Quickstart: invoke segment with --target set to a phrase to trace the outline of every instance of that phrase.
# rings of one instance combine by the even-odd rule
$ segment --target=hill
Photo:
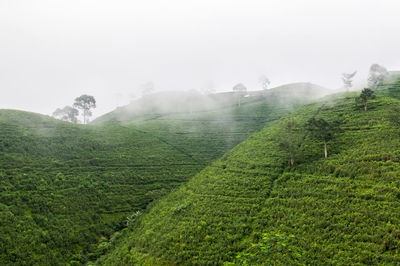
[[[236,99],[231,93],[211,96],[219,99],[215,105],[195,111],[180,108],[176,102],[165,110],[154,112],[149,109],[127,115],[122,120],[109,119],[114,113],[101,118],[93,125],[75,125],[59,121],[43,115],[13,110],[0,110],[0,224],[0,263],[5,264],[82,264],[95,259],[109,248],[108,243],[117,234],[113,234],[125,227],[133,215],[148,208],[149,204],[167,194],[173,189],[186,181],[223,154],[255,132],[316,95],[317,90],[311,90],[302,97],[282,97],[277,93],[269,98],[262,95],[247,97],[240,108],[236,106]],[[296,86],[291,86],[292,90],[296,90]]]
[[[400,146],[400,124],[399,120],[400,100],[383,93],[369,103],[370,109],[366,112],[355,102],[356,92],[328,97],[321,101],[300,108],[282,120],[274,122],[239,145],[191,179],[185,184],[159,201],[147,214],[140,217],[125,230],[123,236],[110,242],[111,251],[99,260],[98,264],[115,265],[219,265],[229,262],[243,264],[243,259],[258,265],[272,264],[349,265],[357,264],[378,265],[398,265],[400,261]],[[324,158],[322,141],[314,139],[305,129],[306,122],[312,117],[341,122],[340,129],[335,138],[328,142],[329,158]],[[290,154],[283,144],[287,138],[288,121],[295,121],[299,126],[295,134],[300,144],[296,149],[296,164],[290,168]],[[383,92],[400,85],[399,81],[379,89]],[[269,254],[274,254],[272,261]]]
[[[236,106],[238,101],[235,93],[229,92],[205,95],[199,93],[195,91],[185,92],[179,92],[171,91],[169,92],[161,92],[147,95],[140,99],[133,102],[126,106],[120,107],[115,110],[96,119],[91,123],[96,124],[105,124],[123,122],[131,122],[138,119],[153,119],[163,115],[210,112],[224,108],[231,108]],[[329,94],[329,90],[320,86],[310,83],[292,83],[277,87],[264,91],[251,91],[241,102],[245,105],[250,104],[268,99],[274,99],[285,105],[290,105],[295,104],[297,100],[299,105],[305,102],[313,100]]]

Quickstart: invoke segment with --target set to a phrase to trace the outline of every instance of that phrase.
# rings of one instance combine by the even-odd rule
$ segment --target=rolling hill
[[[174,102],[160,104],[167,99],[162,95],[157,99],[146,99],[136,103],[140,108],[131,106],[119,109],[98,119],[91,125],[74,125],[37,114],[12,110],[0,110],[0,223],[0,263],[5,264],[83,264],[98,257],[110,248],[109,243],[129,222],[132,215],[151,209],[151,204],[166,195],[175,188],[184,183],[205,167],[252,134],[295,108],[319,96],[322,88],[311,84],[293,84],[285,87],[280,95],[279,88],[267,93],[254,93],[245,98],[241,107],[237,107],[235,96],[230,93],[213,95],[208,97],[174,93]]]
[[[139,217],[117,237],[108,242],[109,252],[96,263],[106,265],[220,265],[227,263],[242,265],[246,261],[256,265],[294,265],[298,264],[315,265],[400,265],[400,102],[397,96],[400,85],[399,81],[379,87],[377,98],[370,101],[367,113],[355,100],[358,93],[338,94],[300,108],[284,118],[269,124],[207,167],[176,190],[157,202],[147,214]],[[340,121],[340,129],[328,144],[329,158],[324,158],[322,141],[314,139],[308,132],[305,125],[310,118],[322,118],[328,121]],[[296,149],[296,164],[290,168],[290,154],[282,145],[287,136],[288,121],[296,121],[298,127],[295,132],[300,144]],[[273,250],[276,245],[280,245],[280,250]],[[290,254],[295,250],[295,257]]]
[[[137,120],[154,120],[162,116],[193,113],[205,113],[209,112],[212,116],[217,111],[224,109],[228,110],[236,105],[238,101],[235,93],[229,92],[206,95],[201,94],[195,91],[185,92],[172,92],[161,92],[145,96],[141,99],[137,100],[126,106],[120,107],[115,110],[96,119],[91,123],[96,124],[105,124],[125,122],[131,122]],[[310,83],[292,83],[272,88],[265,91],[250,91],[246,97],[241,100],[242,104],[249,105],[265,100],[270,101],[275,101],[285,107],[288,105],[298,105],[314,100],[323,96],[329,94],[329,90],[320,86]]]

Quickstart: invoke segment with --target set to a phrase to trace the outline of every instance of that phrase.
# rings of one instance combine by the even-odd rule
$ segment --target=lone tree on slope
[[[342,78],[344,85],[344,89],[345,87],[346,91],[349,91],[352,86],[352,80],[356,74],[358,72],[356,71],[352,73],[344,73],[342,74]]]
[[[88,123],[88,116],[89,118],[92,114],[91,110],[89,109],[96,108],[96,101],[94,97],[89,95],[81,95],[81,96],[76,98],[73,106],[79,109],[83,110],[84,125]]]
[[[289,153],[290,161],[290,166],[294,166],[295,162],[295,159],[301,145],[301,136],[299,133],[299,124],[295,119],[291,118],[288,118],[284,120],[283,125],[284,130],[283,132],[279,132],[278,139],[280,139],[280,144],[279,144],[281,148]]]
[[[77,123],[78,121],[77,116],[79,115],[79,111],[76,109],[70,106],[66,106],[62,109],[58,108],[52,113],[53,117],[69,122],[73,123]]]
[[[368,80],[368,84],[369,88],[374,89],[376,89],[381,82],[382,82],[388,77],[389,73],[385,67],[381,66],[378,64],[372,64],[370,68]]]
[[[340,130],[339,126],[341,122],[337,121],[329,122],[325,120],[322,118],[317,119],[313,117],[313,118],[309,119],[306,124],[306,129],[310,132],[311,136],[315,138],[323,141],[324,145],[324,157],[327,158],[328,156],[327,146],[327,142],[335,137],[335,133],[339,132]]]
[[[361,102],[364,106],[364,111],[368,111],[367,110],[368,101],[372,99],[376,98],[374,91],[369,88],[364,88],[361,93],[359,97],[356,98],[356,101]]]
[[[233,87],[233,91],[236,95],[238,99],[238,105],[240,108],[241,104],[241,98],[245,96],[247,92],[247,88],[241,83],[239,83]]]

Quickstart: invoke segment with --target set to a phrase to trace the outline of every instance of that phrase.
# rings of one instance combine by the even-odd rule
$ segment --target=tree
[[[369,88],[364,88],[361,93],[359,97],[357,98],[356,99],[357,102],[361,102],[364,106],[364,111],[368,111],[367,110],[368,101],[372,99],[376,98],[374,91]]]
[[[345,87],[346,91],[349,91],[352,86],[353,77],[356,75],[357,71],[356,71],[352,73],[342,73],[342,78],[344,85],[344,89]]]
[[[370,68],[368,80],[368,84],[369,88],[374,89],[376,89],[378,85],[382,82],[388,77],[389,73],[386,68],[377,64],[373,64]]]
[[[262,75],[261,77],[260,75],[259,82],[260,83],[263,90],[267,90],[269,85],[270,85],[271,82],[270,81],[265,75]]]
[[[299,133],[299,124],[295,119],[291,118],[286,118],[283,123],[284,131],[279,133],[277,137],[279,140],[280,147],[284,150],[285,150],[289,153],[290,161],[290,165],[294,167],[296,155],[301,145],[301,137]]]
[[[241,99],[245,94],[246,96],[247,90],[247,88],[241,83],[239,83],[233,87],[233,91],[237,97],[238,99],[238,105],[240,108],[241,104]]]
[[[81,96],[76,98],[73,106],[79,109],[83,110],[84,125],[88,123],[88,116],[89,118],[92,114],[90,110],[90,109],[95,108],[96,108],[96,101],[94,97],[93,96],[85,95],[81,95]]]
[[[327,142],[335,137],[335,133],[339,131],[340,131],[340,121],[337,120],[332,122],[329,122],[322,118],[317,119],[313,117],[313,118],[309,119],[306,124],[306,129],[310,132],[311,136],[315,138],[323,141],[324,145],[324,157],[327,158],[328,156],[327,146]]]
[[[70,106],[66,106],[62,109],[58,108],[52,113],[53,117],[69,122],[73,123],[77,123],[78,121],[77,116],[79,115],[79,111],[76,109]]]

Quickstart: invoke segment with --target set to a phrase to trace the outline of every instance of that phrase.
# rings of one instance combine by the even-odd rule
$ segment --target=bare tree
[[[369,88],[374,89],[376,89],[381,82],[382,82],[388,77],[389,73],[386,68],[377,64],[373,64],[370,68],[368,80],[368,84]]]
[[[349,91],[352,86],[352,80],[356,74],[358,72],[356,71],[352,73],[342,73],[342,78],[344,85],[344,89],[345,87],[346,91]]]
[[[84,125],[85,124],[87,124],[89,120],[88,119],[92,114],[90,110],[90,109],[95,108],[96,108],[96,101],[94,97],[89,95],[81,95],[81,96],[76,98],[73,106],[79,109],[83,110]]]
[[[78,121],[77,116],[79,115],[79,111],[76,109],[70,106],[66,106],[62,109],[58,108],[53,112],[52,116],[61,120],[73,123],[77,123]]]

